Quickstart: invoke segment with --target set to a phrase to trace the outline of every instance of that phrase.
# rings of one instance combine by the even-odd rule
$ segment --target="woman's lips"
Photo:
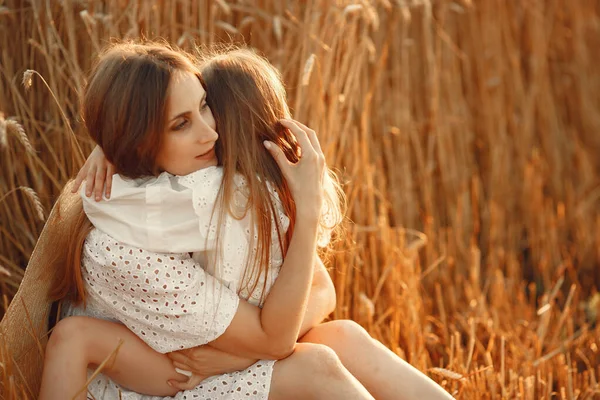
[[[199,159],[206,159],[212,157],[212,154],[214,150],[214,147],[213,147],[205,153],[197,156],[194,158]]]

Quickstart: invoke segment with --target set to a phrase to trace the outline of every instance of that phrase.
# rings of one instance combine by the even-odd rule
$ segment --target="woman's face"
[[[167,114],[163,141],[157,156],[157,163],[160,169],[175,175],[185,175],[207,167],[217,165],[217,160],[215,150],[215,143],[218,138],[215,121],[211,111],[206,102],[206,93],[197,76],[190,72],[182,71],[174,74],[169,85],[167,95]]]

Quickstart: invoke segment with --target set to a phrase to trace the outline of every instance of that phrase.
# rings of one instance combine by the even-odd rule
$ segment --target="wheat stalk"
[[[25,148],[27,152],[31,155],[35,155],[36,154],[35,150],[31,144],[23,126],[14,119],[9,119],[5,121],[5,128],[7,133],[13,133],[19,140]],[[2,122],[0,120],[0,125]]]
[[[23,76],[23,83],[26,89],[31,87],[34,75],[37,75],[42,81],[48,90],[59,110],[64,123],[70,135],[72,146],[76,149],[76,153],[79,158],[79,162],[82,163],[85,158],[83,155],[83,152],[77,140],[66,115],[59,101],[54,93],[44,78],[37,71],[28,69],[25,72]]]
[[[45,219],[43,206],[36,192],[32,188],[23,186],[19,186],[4,194],[0,199],[1,204],[9,195],[18,191],[22,191],[31,202],[33,205],[36,212],[36,215],[39,220],[43,222]]]
[[[30,200],[9,194],[28,186],[49,207],[83,160],[70,157],[92,147],[78,116],[78,93],[98,49],[111,38],[157,35],[190,49],[197,44],[233,41],[254,47],[282,71],[294,116],[318,132],[328,163],[343,173],[349,209],[347,233],[336,243],[330,266],[338,297],[334,318],[354,318],[382,343],[443,384],[446,389],[460,399],[549,398],[564,395],[592,398],[598,391],[600,332],[596,291],[600,277],[596,272],[600,242],[600,220],[598,199],[600,138],[598,49],[600,45],[600,11],[594,2],[565,0],[513,2],[452,0],[328,2],[323,0],[281,3],[273,0],[201,2],[104,2],[33,2],[13,0],[0,10],[0,46],[7,55],[0,64],[0,103],[5,114],[18,116],[26,131],[0,115],[1,170],[0,199],[0,261],[13,275],[0,274],[0,287],[6,303],[12,298],[40,230],[38,211],[30,212]],[[35,144],[36,153],[23,158],[8,142],[12,133]],[[11,380],[13,398],[20,396],[19,377],[5,351],[0,357]],[[37,70],[54,90],[21,90],[33,84]],[[54,101],[61,109],[47,106]]]

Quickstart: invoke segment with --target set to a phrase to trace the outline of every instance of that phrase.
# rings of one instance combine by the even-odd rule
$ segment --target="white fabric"
[[[96,310],[102,311],[108,316],[124,324],[156,351],[163,353],[189,348],[208,343],[221,335],[230,323],[237,309],[239,299],[235,290],[229,289],[214,277],[208,274],[186,253],[157,253],[129,246],[117,241],[98,229],[93,229],[87,237],[82,254],[83,276],[90,304]]]
[[[187,252],[204,250],[204,242],[197,227],[197,218],[191,200],[191,189],[177,184],[177,177],[165,172],[156,177],[133,180],[124,178],[116,173],[113,178],[111,198],[97,202],[92,198],[85,196],[85,188],[83,184],[80,192],[86,214],[95,227],[108,233],[118,240],[148,250],[160,252]]]
[[[239,174],[234,177],[234,191],[232,209],[235,217],[226,212],[220,234],[219,255],[215,255],[218,217],[220,210],[218,203],[219,191],[223,177],[223,167],[209,167],[181,177],[163,173],[157,177],[133,180],[114,175],[111,198],[100,202],[85,196],[85,189],[81,188],[84,209],[92,224],[117,240],[133,246],[162,253],[179,252],[193,252],[194,259],[202,265],[209,274],[216,276],[229,287],[236,288],[242,298],[258,300],[263,296],[262,291],[251,291],[250,283],[258,282],[256,287],[262,287],[266,279],[269,288],[284,261],[275,222],[272,223],[271,252],[271,273],[266,276],[258,276],[259,271],[249,271],[243,276],[249,262],[256,254],[256,234],[251,214],[244,215],[247,204],[247,181]],[[277,216],[282,234],[287,231],[290,221],[283,211],[283,207],[276,191],[269,185],[270,193],[276,205]],[[327,241],[330,233],[325,232]]]
[[[204,344],[215,339],[226,329],[234,315],[239,301],[237,294],[206,273],[187,253],[154,253],[116,241],[104,232],[94,228],[89,234],[84,245],[83,262],[83,276],[87,292],[87,308],[67,307],[65,315],[84,315],[123,323],[154,349],[162,353]],[[274,360],[261,360],[243,371],[214,376],[204,381],[196,388],[178,393],[174,399],[268,399]],[[160,398],[131,392],[113,382],[106,375],[99,374],[88,387],[88,391],[97,399],[124,399],[147,400]]]
[[[83,274],[88,294],[86,309],[73,307],[67,308],[65,315],[85,315],[121,322],[159,352],[167,352],[208,343],[218,337],[229,325],[238,306],[238,295],[257,306],[274,283],[283,262],[283,257],[274,223],[272,231],[271,265],[267,276],[261,275],[253,292],[247,285],[257,276],[257,270],[243,276],[249,255],[253,255],[257,248],[250,243],[256,238],[250,213],[237,219],[229,215],[225,218],[219,255],[215,253],[216,226],[211,220],[222,178],[222,169],[214,166],[184,177],[176,177],[164,174],[152,179],[129,180],[114,176],[111,200],[97,203],[82,195],[85,211],[96,227],[89,235],[84,245],[83,260]],[[267,399],[274,362],[262,360],[243,371],[211,377],[194,389],[178,393],[175,399]],[[98,399],[157,399],[125,390],[100,374],[87,389]],[[245,209],[245,180],[238,175],[235,181],[234,212]],[[290,224],[274,191],[271,191],[278,204],[278,216],[284,233]],[[178,248],[177,252],[167,252],[170,248]]]
[[[80,190],[85,212],[94,226],[108,233],[119,241],[157,252],[190,252],[203,251],[214,246],[217,210],[213,213],[223,176],[223,168],[217,166],[205,168],[185,176],[175,176],[164,172],[157,177],[153,177],[133,180],[114,174],[111,198],[96,202],[93,197],[86,197],[84,184]],[[326,227],[335,225],[335,217],[325,202],[322,211],[323,225],[319,226],[317,242],[319,247],[326,247],[330,242],[331,230]],[[240,212],[239,218],[245,208],[247,199],[245,192],[246,180],[239,174],[234,177],[235,190],[233,206]],[[281,226],[287,230],[289,219],[284,213],[278,194],[272,187],[268,185],[272,197],[279,206],[279,217]],[[228,215],[225,221],[227,229],[233,227],[238,219]],[[324,186],[332,186],[331,180],[326,173]],[[247,219],[243,229],[249,229],[251,222]]]

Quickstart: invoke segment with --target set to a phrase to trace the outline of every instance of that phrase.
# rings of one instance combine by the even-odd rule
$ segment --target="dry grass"
[[[4,196],[22,185],[35,191],[46,211],[82,161],[76,142],[87,152],[91,147],[78,121],[77,94],[95,52],[111,37],[163,37],[186,48],[221,41],[245,42],[261,50],[284,74],[295,116],[319,131],[329,163],[343,171],[353,224],[335,257],[333,273],[338,294],[337,318],[354,318],[385,344],[434,377],[461,399],[590,399],[600,395],[600,316],[600,176],[600,73],[598,69],[600,41],[600,3],[592,0],[411,0],[282,2],[273,0],[196,2],[169,0],[159,2],[89,1],[36,2],[7,0],[0,4],[0,156],[0,276],[3,296],[13,296],[42,225],[38,207],[20,191]],[[20,83],[27,69],[36,70],[48,85],[29,73],[29,92]],[[10,361],[3,357],[4,385],[11,383]],[[12,388],[12,398],[20,398],[21,389]],[[13,124],[24,126],[25,138]]]

